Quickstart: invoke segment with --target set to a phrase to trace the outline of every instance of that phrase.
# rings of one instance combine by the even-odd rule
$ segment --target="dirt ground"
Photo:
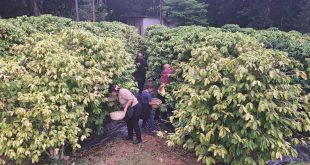
[[[75,157],[71,158],[70,164],[81,165],[131,165],[201,165],[201,163],[197,163],[197,158],[192,154],[190,154],[180,148],[170,147],[166,146],[165,140],[160,138],[155,135],[150,135],[144,133],[142,137],[143,138],[143,142],[137,145],[133,145],[131,141],[125,141],[118,138],[110,142],[83,151],[77,152]]]

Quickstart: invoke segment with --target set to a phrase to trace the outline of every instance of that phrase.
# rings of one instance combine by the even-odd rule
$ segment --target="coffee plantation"
[[[160,72],[152,72],[153,70],[160,71],[163,63],[172,63],[177,72],[174,76],[174,83],[168,86],[168,93],[166,97],[170,99],[170,105],[175,105],[174,116],[170,117],[175,127],[175,133],[168,135],[168,145],[181,145],[185,148],[195,152],[199,160],[207,164],[213,164],[221,162],[227,164],[264,164],[268,160],[281,158],[287,155],[297,156],[297,152],[292,146],[297,143],[309,143],[309,137],[295,138],[294,133],[299,132],[309,132],[310,126],[308,96],[301,94],[306,90],[299,82],[306,81],[307,75],[299,61],[300,56],[308,55],[307,36],[300,35],[300,41],[304,38],[303,53],[294,49],[274,48],[269,45],[261,37],[238,32],[228,32],[224,29],[197,27],[181,27],[173,29],[158,26],[149,29],[145,47],[149,55],[150,72],[148,77],[157,80]],[[285,40],[282,42],[293,42],[289,37],[289,41]],[[289,36],[291,35],[281,32]]]
[[[265,164],[266,160],[278,159],[287,155],[298,156],[292,145],[309,143],[310,120],[309,87],[309,74],[310,36],[296,32],[283,32],[276,29],[258,30],[247,28],[243,29],[235,25],[227,25],[221,28],[190,26],[179,27],[171,29],[163,26],[154,26],[148,29],[144,37],[140,36],[134,28],[121,23],[95,22],[75,22],[69,19],[46,15],[38,17],[19,17],[15,19],[0,20],[0,161],[21,163],[25,160],[30,160],[34,163],[39,161],[42,155],[47,155],[51,159],[59,160],[64,158],[65,147],[69,146],[74,150],[80,148],[81,142],[93,133],[101,133],[108,113],[120,107],[107,102],[109,84],[114,83],[119,84],[134,91],[137,88],[132,75],[135,68],[134,62],[135,54],[139,51],[145,51],[148,56],[148,79],[158,81],[163,64],[170,63],[175,69],[174,82],[166,87],[167,104],[175,109],[171,121],[175,128],[175,132],[167,135],[168,145],[179,145],[197,154],[198,160],[206,164],[224,163],[229,164]],[[304,135],[295,137],[296,133]]]
[[[0,155],[6,159],[14,160],[18,163],[25,159],[31,159],[33,163],[39,161],[39,157],[45,152],[53,159],[62,159],[65,144],[70,144],[74,150],[80,147],[79,142],[90,135],[91,129],[98,132],[102,128],[105,117],[114,108],[101,105],[106,102],[109,84],[127,82],[122,85],[128,88],[133,88],[134,84],[132,76],[134,69],[133,59],[134,55],[130,53],[128,47],[136,50],[140,37],[134,29],[119,23],[99,23],[92,25],[101,31],[100,35],[84,27],[91,26],[84,23],[76,23],[70,20],[51,16],[44,16],[40,17],[25,17],[0,21],[1,40],[0,83],[1,108],[0,137]],[[108,30],[115,31],[109,34]]]

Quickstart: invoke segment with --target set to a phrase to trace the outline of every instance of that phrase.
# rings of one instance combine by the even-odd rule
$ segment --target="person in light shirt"
[[[140,103],[139,103],[137,99],[128,89],[122,88],[116,85],[111,85],[109,89],[112,95],[112,97],[117,98],[120,103],[123,107],[125,112],[127,112],[128,109],[131,108],[134,110],[133,116],[127,120],[125,120],[127,124],[128,134],[127,138],[126,136],[125,139],[126,140],[133,140],[133,131],[135,131],[136,137],[136,138],[133,143],[136,144],[141,143],[142,141],[141,135],[141,131],[138,123],[140,118],[142,108]]]

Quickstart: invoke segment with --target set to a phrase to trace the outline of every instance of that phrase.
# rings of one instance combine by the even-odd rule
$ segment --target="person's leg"
[[[169,106],[167,108],[168,115],[171,116],[173,115],[173,108]]]
[[[147,119],[145,118],[141,119],[143,120],[141,127],[142,129],[146,128]]]
[[[145,74],[141,81],[141,87],[142,85],[141,90],[142,88],[141,92],[141,94],[144,89],[146,80]]]
[[[145,80],[146,79],[141,78],[138,82],[139,95],[140,94],[141,94],[144,88]]]
[[[133,126],[131,122],[130,121],[126,121],[127,125],[128,134],[126,138],[124,139],[128,140],[132,140],[133,138]]]
[[[165,110],[165,112],[161,112],[161,118],[165,120],[167,120],[167,116],[168,118],[167,113]]]
[[[163,119],[167,119],[167,112],[161,112],[160,108],[159,111],[160,115],[161,113],[161,118]],[[159,94],[158,93],[158,97],[162,102],[162,104],[165,104],[166,102],[165,97]]]
[[[142,108],[140,104],[138,103],[137,105],[133,107],[135,112],[134,111],[134,115],[131,120],[134,130],[136,134],[137,139],[133,142],[136,144],[140,143],[142,141],[140,128],[138,122],[139,124],[139,120],[141,111]]]
[[[151,132],[152,131],[156,130],[154,118],[154,111],[153,108],[149,114],[150,128]]]
[[[161,109],[157,108],[153,111],[155,111],[154,119],[157,120],[159,120],[160,116],[160,110]]]
[[[141,127],[144,128],[145,128],[147,122],[149,118],[149,114],[150,112],[149,108],[146,104],[142,104],[142,110],[141,114],[143,122]]]

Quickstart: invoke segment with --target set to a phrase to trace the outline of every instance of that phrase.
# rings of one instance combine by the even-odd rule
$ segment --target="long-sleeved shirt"
[[[164,69],[161,73],[160,81],[161,85],[162,83],[167,84],[171,83],[172,82],[172,78],[168,75],[171,74],[175,73],[175,70],[171,69]]]
[[[146,76],[147,64],[146,60],[142,59],[144,60],[136,60],[136,70],[134,75],[135,79],[139,81],[140,80],[146,79],[145,78]]]
[[[144,90],[141,94],[141,102],[145,104],[149,104],[151,102],[152,98],[151,94],[146,90]]]

